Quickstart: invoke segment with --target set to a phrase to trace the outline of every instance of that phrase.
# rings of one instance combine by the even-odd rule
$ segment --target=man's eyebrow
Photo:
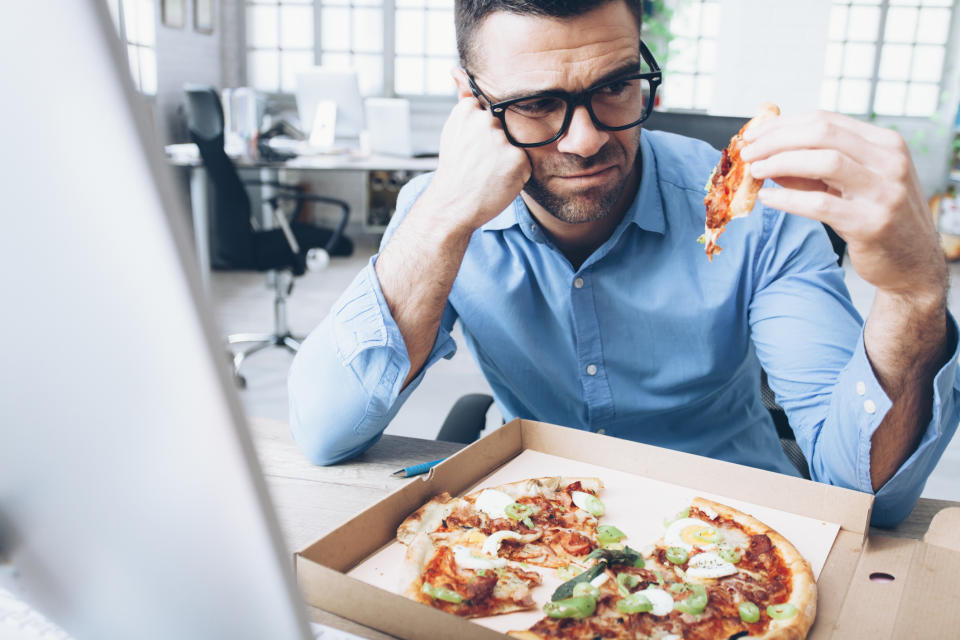
[[[637,60],[625,63],[614,69],[606,73],[590,85],[590,88],[625,75],[633,73],[637,73],[641,71],[641,62],[639,58]],[[572,93],[561,87],[546,88],[531,90],[530,89],[511,92],[493,102],[500,102],[547,93]]]

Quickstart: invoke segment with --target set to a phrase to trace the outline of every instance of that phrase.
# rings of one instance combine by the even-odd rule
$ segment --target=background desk
[[[437,158],[411,158],[383,155],[359,155],[347,153],[338,154],[300,156],[284,162],[252,162],[235,159],[234,163],[239,170],[254,169],[260,172],[259,180],[277,180],[278,173],[348,171],[366,172],[377,171],[433,171],[437,165]],[[190,202],[197,255],[205,288],[209,288],[210,257],[208,180],[202,163],[198,157],[176,155],[168,158],[171,165],[189,171],[190,193]],[[365,218],[368,204],[367,194],[365,190],[352,199],[355,208],[358,201]],[[261,189],[262,200],[271,196],[272,190],[269,186]],[[181,150],[193,145],[174,145]]]
[[[279,519],[284,538],[291,552],[303,548],[411,479],[394,478],[390,474],[399,468],[451,455],[465,445],[396,436],[385,436],[368,451],[348,463],[327,467],[318,467],[309,463],[294,445],[287,424],[278,421],[258,419],[252,421],[252,432],[255,446]],[[901,525],[891,530],[871,529],[871,534],[876,534],[919,539],[925,533],[934,514],[948,506],[960,506],[958,502],[942,500],[920,499],[915,509]],[[308,609],[313,620],[369,638],[383,640],[392,637],[313,607]]]

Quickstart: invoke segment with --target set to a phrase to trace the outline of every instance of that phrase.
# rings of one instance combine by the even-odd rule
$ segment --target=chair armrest
[[[339,242],[342,236],[348,221],[350,212],[349,205],[344,201],[337,199],[304,192],[299,192],[294,194],[278,194],[274,197],[279,200],[295,200],[299,203],[306,202],[317,202],[327,204],[338,207],[341,211],[340,218],[329,241],[324,249],[330,254]]]
[[[267,186],[279,189],[298,192],[302,193],[306,193],[299,185],[295,185],[283,183],[276,181],[253,179],[248,180],[244,179],[242,181],[245,186]]]

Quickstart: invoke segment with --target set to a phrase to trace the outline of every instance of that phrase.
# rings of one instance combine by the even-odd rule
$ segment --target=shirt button
[[[856,384],[856,388],[857,394],[862,396],[865,395],[866,389],[865,383],[862,381],[858,381]]]
[[[865,411],[869,414],[874,414],[877,410],[875,403],[871,400],[867,398],[863,405]]]
[[[602,435],[606,434],[606,430],[603,428],[599,428],[596,432],[597,434]]]
[[[593,364],[591,364],[586,367],[586,373],[591,376],[592,376],[596,374],[598,370],[597,366]]]
[[[530,227],[529,226],[531,232],[534,233],[537,231],[537,225],[535,224],[531,224]]]
[[[584,282],[582,278],[578,277],[573,281],[573,283],[574,287],[578,289],[582,288],[584,286]]]

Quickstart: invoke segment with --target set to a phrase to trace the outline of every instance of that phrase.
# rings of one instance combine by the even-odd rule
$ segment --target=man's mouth
[[[567,184],[579,186],[586,186],[602,182],[610,178],[616,171],[616,165],[611,165],[604,168],[596,169],[591,169],[579,173],[567,175],[561,175],[555,176]]]

